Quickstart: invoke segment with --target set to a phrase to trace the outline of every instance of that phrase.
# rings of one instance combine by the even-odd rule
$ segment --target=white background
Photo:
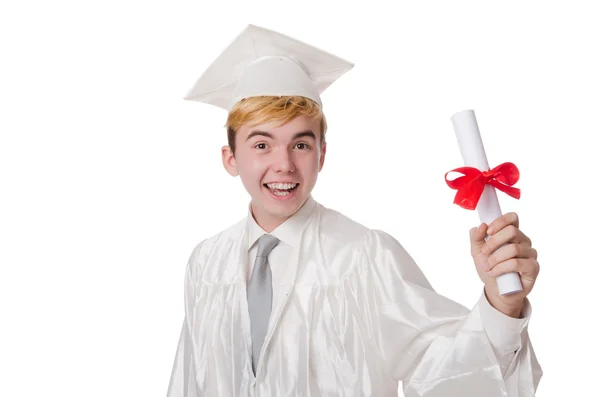
[[[201,73],[249,22],[280,31],[357,63],[355,67],[322,95],[329,124],[327,160],[313,194],[316,200],[372,228],[383,229],[397,238],[418,262],[437,291],[471,308],[482,290],[469,254],[468,230],[479,223],[478,215],[452,204],[454,193],[444,182],[444,173],[463,164],[450,120],[455,111],[475,109],[490,165],[512,160],[521,169],[521,201],[499,193],[502,209],[520,214],[522,230],[532,238],[542,269],[530,298],[534,308],[529,332],[545,374],[538,390],[538,396],[594,395],[598,355],[598,243],[597,135],[600,131],[600,62],[597,55],[600,24],[591,3],[510,1],[396,2],[370,1],[357,4],[310,1],[118,1],[7,1],[0,8],[0,396],[163,396],[166,392],[183,314],[183,277],[187,260],[195,244],[245,217],[249,197],[238,179],[230,177],[222,168],[219,149],[226,143],[224,110],[181,99]]]

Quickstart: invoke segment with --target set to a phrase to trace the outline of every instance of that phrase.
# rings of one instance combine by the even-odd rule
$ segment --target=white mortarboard
[[[202,102],[220,107],[229,111],[240,99],[256,96],[302,96],[313,100],[322,107],[320,96],[331,84],[354,66],[352,63],[322,50],[280,33],[253,25],[248,25],[208,68],[200,77],[183,99]]]

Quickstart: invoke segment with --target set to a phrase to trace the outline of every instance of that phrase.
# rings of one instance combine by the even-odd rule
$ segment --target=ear
[[[235,158],[230,146],[222,146],[221,152],[222,150],[222,159],[223,165],[225,169],[230,175],[235,177],[239,175]]]
[[[323,143],[321,149],[319,164],[319,173],[322,169],[324,164],[325,159],[327,143]]]

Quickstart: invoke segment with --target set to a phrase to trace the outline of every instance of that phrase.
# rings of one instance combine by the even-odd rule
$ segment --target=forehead
[[[280,122],[269,122],[255,125],[248,123],[242,126],[238,132],[238,136],[245,140],[248,136],[252,135],[256,136],[256,132],[266,132],[273,136],[274,139],[293,139],[297,133],[311,131],[318,137],[320,132],[320,124],[319,120],[312,119],[306,116],[301,115],[282,125],[278,125]]]

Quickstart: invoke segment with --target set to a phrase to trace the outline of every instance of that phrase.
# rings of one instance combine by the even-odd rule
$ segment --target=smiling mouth
[[[286,196],[290,194],[294,191],[299,187],[299,183],[297,183],[294,187],[287,189],[282,189],[270,188],[267,184],[263,184],[263,186],[269,190],[269,191],[275,195],[280,196]]]

